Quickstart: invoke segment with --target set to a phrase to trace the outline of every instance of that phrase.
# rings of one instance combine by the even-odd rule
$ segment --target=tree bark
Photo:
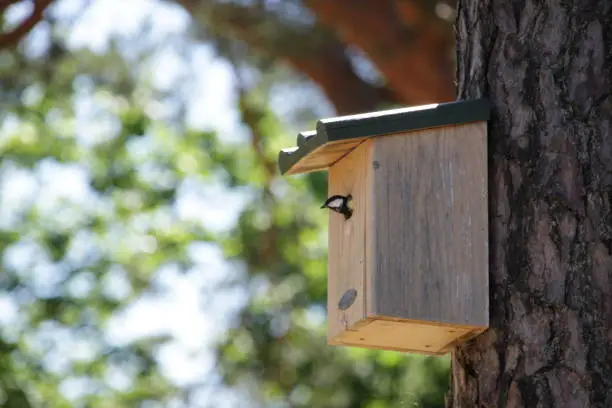
[[[45,10],[50,6],[53,0],[36,0],[33,5],[33,11],[13,29],[9,32],[0,33],[0,49],[8,48],[12,46],[16,46],[20,40],[24,38],[34,27],[39,22],[43,19]],[[9,6],[20,2],[17,0],[4,0],[0,5],[0,17],[3,17],[4,13]]]
[[[490,254],[490,331],[454,351],[452,361],[452,390],[447,405],[455,408],[494,407],[612,407],[612,3],[608,0],[551,0],[544,2],[529,0],[459,0],[457,21],[458,99],[489,97],[494,107],[489,126]]]

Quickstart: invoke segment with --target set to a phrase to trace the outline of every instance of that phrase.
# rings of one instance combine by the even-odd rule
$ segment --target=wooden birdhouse
[[[456,344],[471,338],[485,330],[489,323],[488,235],[487,190],[487,122],[490,108],[487,100],[472,100],[391,110],[319,120],[315,131],[299,133],[296,147],[279,152],[280,172],[290,175],[323,170],[328,170],[329,190],[328,321],[328,340],[330,344],[445,355]]]

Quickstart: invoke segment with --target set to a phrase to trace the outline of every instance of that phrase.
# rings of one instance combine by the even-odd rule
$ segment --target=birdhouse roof
[[[364,141],[369,138],[415,131],[430,128],[456,125],[474,122],[488,121],[490,113],[490,102],[485,99],[480,99],[425,105],[396,109],[378,111],[361,114],[337,117],[319,120],[316,125],[316,131],[300,132],[297,137],[297,146],[281,150],[278,158],[281,174],[296,174],[324,170],[346,155]]]

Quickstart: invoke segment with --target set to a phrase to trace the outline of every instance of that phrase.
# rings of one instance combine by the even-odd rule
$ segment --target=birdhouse
[[[455,345],[482,333],[489,325],[488,234],[487,191],[487,125],[490,108],[486,99],[420,106],[319,120],[315,131],[299,133],[296,146],[279,152],[280,171],[286,175],[328,170],[328,200],[321,206],[329,211],[328,268],[328,340],[330,344],[445,355]]]

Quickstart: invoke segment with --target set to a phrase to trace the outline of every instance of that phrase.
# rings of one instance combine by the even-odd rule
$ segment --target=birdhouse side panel
[[[332,344],[337,343],[334,339],[366,317],[366,250],[365,246],[368,203],[368,196],[371,192],[371,172],[366,165],[371,154],[371,141],[366,141],[329,168],[328,198],[334,195],[351,196],[350,205],[353,212],[348,220],[342,214],[330,211],[329,216],[328,288],[328,339]]]
[[[374,225],[371,239],[372,290],[368,314],[451,324],[488,327],[488,234],[486,144],[486,122],[429,129],[402,135],[373,139],[372,157],[374,201],[372,211]]]

